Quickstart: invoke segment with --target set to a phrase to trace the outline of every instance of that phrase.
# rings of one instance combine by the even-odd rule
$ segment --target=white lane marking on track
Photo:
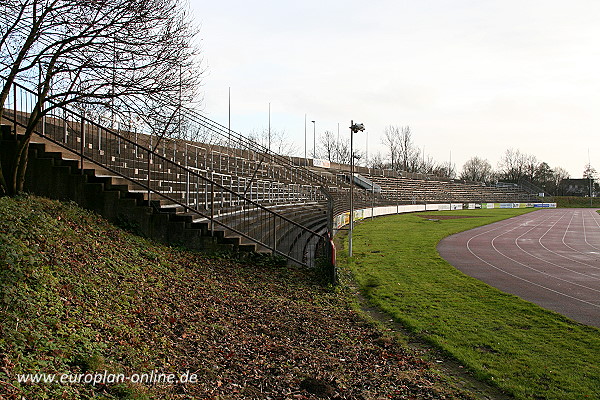
[[[497,270],[516,279],[523,281],[529,284],[568,298],[590,305],[597,308],[600,308],[600,305],[595,304],[575,297],[540,284],[514,274],[507,271],[485,260],[477,255],[473,251],[470,247],[470,243],[473,238],[480,236],[484,234],[501,228],[500,228],[491,229],[483,232],[472,237],[467,241],[466,246],[469,252],[475,257],[484,263]],[[518,227],[508,230],[511,231]]]
[[[600,229],[600,224],[598,224],[598,219],[595,217],[599,215],[598,214],[596,211],[589,211],[588,214],[591,214],[592,218],[592,219]],[[585,228],[585,222],[584,225],[584,236],[585,242],[593,248],[597,250],[600,250],[600,248],[593,245],[588,241],[587,236],[587,232]]]
[[[574,251],[578,253],[586,255],[595,252],[584,252],[574,248],[571,246],[567,244],[565,240],[568,232],[568,228],[567,230],[563,236],[563,237],[562,241],[565,246]],[[587,244],[586,230],[585,225],[585,217],[583,213],[581,213],[584,240]],[[580,214],[578,213],[574,213],[574,216]]]
[[[543,244],[542,240],[556,225],[568,212],[566,212],[549,228],[538,240],[539,244],[547,251],[560,257],[567,259],[567,260],[581,264],[591,268],[600,270],[600,268],[572,258],[566,256],[558,253],[550,249]],[[525,252],[535,258],[547,263],[574,273],[595,279],[597,278],[587,274],[573,270],[555,263],[536,256],[522,249]],[[568,230],[571,225],[574,215],[572,215],[566,230]],[[563,235],[562,241],[563,243],[566,232]],[[518,244],[516,245],[521,248]]]
[[[596,252],[586,252],[578,250],[567,244],[565,240],[566,237],[575,215],[579,216],[579,212],[574,213],[564,234],[562,239],[562,243],[568,248],[576,252],[587,256],[590,254],[599,254]],[[549,249],[547,250],[551,252],[569,260],[587,266],[591,268],[600,270],[600,267],[595,266],[587,263],[583,261],[575,259],[556,253]],[[581,214],[584,239],[587,243],[585,224],[585,218],[582,212]],[[588,243],[589,246],[596,248],[592,246]],[[543,244],[541,245],[546,248]]]
[[[525,264],[506,255],[496,248],[494,241],[508,232],[507,232],[493,238],[491,243],[494,250],[511,261],[526,268],[561,281],[571,284],[593,291],[600,293],[600,290],[595,289],[549,273],[543,271]],[[515,245],[523,252],[541,261],[559,268],[582,275],[588,278],[597,279],[598,278],[576,271],[570,269],[536,256],[524,250],[518,243],[519,238],[537,227],[533,227],[516,238],[514,240]],[[548,228],[542,237],[546,235],[567,213],[566,212]]]

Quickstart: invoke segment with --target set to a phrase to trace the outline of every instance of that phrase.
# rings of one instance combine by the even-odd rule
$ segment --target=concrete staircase
[[[143,236],[171,245],[180,245],[210,253],[229,252],[245,252],[271,253],[263,249],[257,249],[256,245],[242,241],[241,237],[217,226],[211,231],[209,221],[193,221],[192,217],[162,200],[153,200],[149,203],[145,192],[135,183],[114,175],[92,163],[85,162],[82,170],[80,161],[77,156],[39,137],[34,137],[30,143],[28,163],[24,191],[55,199],[73,201],[85,208],[96,212],[113,222]],[[3,128],[0,140],[0,150],[3,160],[7,160],[15,142],[9,130]]]
[[[170,245],[179,245],[209,253],[260,254],[273,254],[273,247],[285,254],[293,254],[296,259],[307,265],[314,264],[310,254],[314,253],[317,239],[306,228],[323,235],[327,233],[327,210],[317,202],[289,203],[276,202],[269,206],[269,213],[259,210],[249,211],[225,198],[215,200],[220,206],[218,212],[218,223],[214,223],[169,198],[157,198],[156,193],[148,202],[148,191],[137,182],[117,175],[95,163],[83,160],[76,154],[42,137],[34,135],[29,150],[29,160],[24,191],[56,199],[74,201],[83,207],[94,211],[111,221],[136,233]],[[8,126],[0,138],[0,150],[3,160],[7,160],[15,141]],[[272,213],[297,222],[301,225],[277,222]],[[259,243],[235,232],[236,230],[248,234]]]

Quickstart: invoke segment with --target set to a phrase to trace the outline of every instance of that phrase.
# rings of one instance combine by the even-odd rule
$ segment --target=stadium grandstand
[[[490,202],[537,202],[539,193],[522,185],[486,185],[481,183],[457,181],[428,176],[356,167],[354,176],[350,175],[349,166],[276,154],[243,136],[197,113],[182,114],[168,138],[146,130],[135,124],[111,123],[109,119],[79,110],[56,106],[37,124],[31,141],[25,190],[55,198],[73,200],[104,215],[114,221],[124,223],[143,234],[165,242],[201,249],[276,254],[298,264],[314,267],[318,258],[331,259],[334,218],[350,211],[349,192],[353,184],[355,209],[406,205],[448,203],[460,204]],[[37,94],[15,83],[10,100],[4,111],[2,149],[9,152],[15,137],[24,133]]]

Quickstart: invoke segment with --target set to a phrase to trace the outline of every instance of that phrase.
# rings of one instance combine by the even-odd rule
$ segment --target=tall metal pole
[[[229,86],[228,91],[228,146],[231,147],[231,95],[230,90],[231,88]]]
[[[369,163],[368,162],[368,132],[369,131],[365,132],[366,136],[366,147],[365,164]],[[367,164],[366,166],[368,166]]]
[[[310,121],[313,123],[313,159],[316,159],[316,124],[315,120]]]
[[[313,120],[312,122],[313,124],[313,159],[316,159],[316,121]]]
[[[268,120],[269,118],[268,125],[268,147],[269,153],[271,150],[271,104],[269,101],[269,105]]]
[[[353,252],[353,241],[352,237],[353,231],[354,207],[353,198],[353,180],[354,168],[353,145],[353,136],[354,130],[353,126],[354,126],[353,120],[351,120],[351,127],[350,156],[350,218],[349,233],[348,252],[348,256],[352,258]]]
[[[353,140],[353,134],[356,132],[365,130],[364,124],[354,124],[352,119],[350,128],[351,132],[350,149],[350,208],[349,241],[349,257],[352,257],[352,238],[354,223],[354,201],[353,197],[354,175],[354,163]]]
[[[307,115],[305,112],[304,125],[304,145],[305,165],[307,165]]]

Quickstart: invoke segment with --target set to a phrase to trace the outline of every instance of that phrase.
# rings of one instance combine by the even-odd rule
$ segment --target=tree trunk
[[[18,147],[21,149],[18,160],[16,160],[15,167],[16,169],[14,186],[15,188],[15,195],[23,192],[24,185],[25,181],[25,175],[28,163],[29,144],[31,135],[30,135],[20,143]]]
[[[8,162],[9,168],[6,184],[6,193],[11,196],[17,195],[23,191],[25,179],[25,174],[28,162],[28,153],[30,140],[34,132],[35,127],[40,120],[41,116],[39,105],[40,103],[38,102],[31,114],[24,135],[21,137],[17,137],[14,148],[14,158]]]
[[[0,183],[2,186],[2,195],[13,196],[17,194],[17,190],[16,185],[13,184],[13,175],[16,170],[16,158],[17,148],[19,144],[16,140],[6,140],[2,145],[3,149],[2,154],[4,157],[0,162],[2,162],[1,168]]]

